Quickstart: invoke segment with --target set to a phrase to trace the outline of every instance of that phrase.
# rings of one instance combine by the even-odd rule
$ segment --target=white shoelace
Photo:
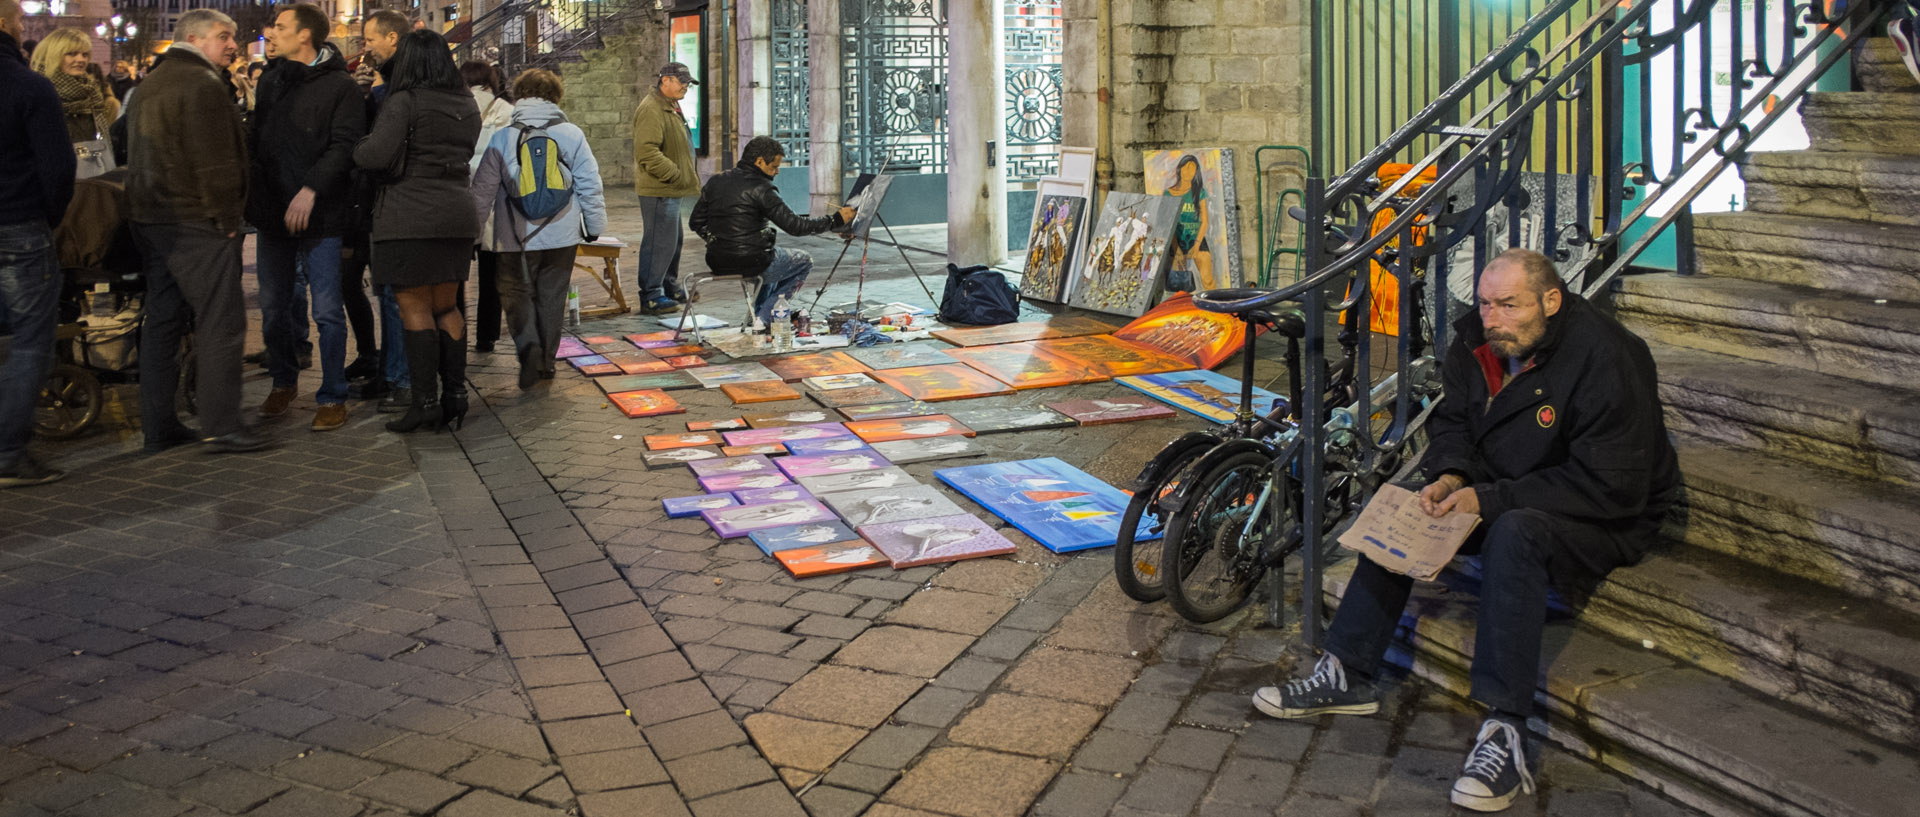
[[[1490,718],[1483,725],[1476,739],[1476,744],[1463,769],[1463,775],[1480,777],[1491,781],[1498,777],[1500,765],[1508,761],[1511,747],[1516,750],[1522,745],[1518,731],[1512,724]],[[1520,778],[1523,792],[1530,793],[1534,791],[1534,782],[1523,758],[1512,758]],[[1505,744],[1489,739],[1497,734],[1505,738]]]
[[[1286,689],[1289,696],[1301,696],[1318,687],[1331,687],[1345,692],[1348,686],[1343,667],[1337,658],[1332,653],[1326,653],[1317,663],[1313,674],[1307,678],[1288,681]]]

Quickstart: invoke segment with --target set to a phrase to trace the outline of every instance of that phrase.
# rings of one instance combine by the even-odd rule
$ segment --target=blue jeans
[[[319,348],[322,382],[315,401],[322,405],[344,403],[348,392],[344,374],[347,330],[340,283],[341,237],[293,238],[273,235],[263,231],[257,234],[257,268],[263,339],[267,347],[269,373],[275,388],[295,387],[298,378],[297,353],[308,318],[302,309],[310,300],[313,322],[318,325]],[[304,271],[310,298],[300,298],[299,273]]]
[[[391,286],[378,286],[378,297],[380,310],[381,346],[384,357],[384,377],[392,388],[410,388],[410,380],[404,346],[404,332],[397,302]]]
[[[5,349],[4,362],[0,362],[0,471],[14,468],[31,438],[34,406],[51,365],[61,273],[50,229],[43,218],[29,221],[0,225],[0,335],[0,349]]]
[[[682,228],[680,218],[681,199],[639,196],[643,234],[637,253],[638,276],[643,302],[665,296],[667,289],[679,287],[678,274],[682,240]]]
[[[754,311],[763,324],[770,326],[773,306],[780,295],[787,295],[790,301],[811,272],[813,262],[808,252],[776,246],[773,260],[762,274],[760,286],[754,301]]]

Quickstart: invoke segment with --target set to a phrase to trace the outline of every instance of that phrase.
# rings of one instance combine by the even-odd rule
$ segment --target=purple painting
[[[577,368],[584,368],[589,366],[609,364],[611,361],[603,355],[595,354],[589,350],[585,355],[568,358],[569,362]]]
[[[555,359],[565,359],[584,356],[593,354],[589,348],[575,337],[565,336],[560,341],[556,348]]]
[[[780,470],[794,478],[874,470],[891,464],[876,452],[870,450],[859,452],[783,457],[777,463]]]
[[[714,475],[709,477],[700,477],[698,481],[702,489],[710,493],[739,491],[745,489],[771,488],[791,484],[791,480],[776,471],[755,473]]]
[[[835,515],[819,502],[812,500],[741,506],[701,512],[701,516],[721,538],[731,538],[746,535],[750,531],[808,523],[837,521]]]
[[[775,470],[773,462],[765,455],[750,455],[704,460],[687,463],[696,476],[705,477],[732,474],[770,473]]]
[[[784,502],[813,499],[813,495],[806,489],[798,485],[787,485],[770,488],[744,489],[732,494],[741,505],[767,504],[777,502]]]
[[[869,471],[844,473],[802,478],[799,482],[817,497],[823,497],[829,494],[883,488],[900,488],[921,484],[903,469],[892,466]]]
[[[664,499],[663,505],[669,518],[681,518],[695,516],[704,510],[714,510],[741,505],[733,493],[716,493]]]
[[[752,531],[749,538],[768,556],[784,550],[800,547],[816,547],[844,543],[861,543],[859,537],[841,522],[816,522]]]
[[[955,515],[859,526],[858,533],[887,555],[896,569],[954,561],[970,558],[1013,553],[1017,549],[1015,545],[984,522],[970,514]]]
[[[813,424],[727,432],[723,435],[728,445],[752,445],[770,443],[789,443],[797,441],[853,437],[852,433],[839,423]]]
[[[795,455],[812,455],[846,453],[868,450],[870,446],[863,441],[853,437],[820,440],[801,440],[792,442],[787,445],[788,453]]]

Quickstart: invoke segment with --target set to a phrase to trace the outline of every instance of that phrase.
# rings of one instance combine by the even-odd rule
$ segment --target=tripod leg
[[[819,303],[838,268],[851,246],[851,239],[843,242],[843,248],[829,272],[816,292],[816,299],[809,308],[810,313],[817,310]]]

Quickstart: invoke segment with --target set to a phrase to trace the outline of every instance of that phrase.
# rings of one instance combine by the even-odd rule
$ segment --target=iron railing
[[[1345,25],[1317,19],[1311,49],[1316,130],[1313,158],[1349,156],[1343,134],[1372,134],[1373,125],[1329,104],[1353,100],[1346,88],[1379,89],[1374,118],[1404,112],[1398,124],[1330,180],[1317,171],[1305,184],[1305,277],[1271,295],[1297,304],[1306,313],[1299,458],[1292,466],[1303,482],[1302,531],[1325,531],[1328,428],[1334,409],[1348,407],[1363,451],[1345,470],[1371,478],[1345,501],[1363,504],[1410,440],[1407,418],[1433,360],[1410,351],[1445,352],[1451,302],[1464,307],[1475,272],[1504,247],[1530,247],[1556,259],[1571,291],[1596,298],[1759,136],[1802,100],[1812,84],[1880,23],[1894,3],[1855,3],[1834,19],[1817,3],[1764,0],[1534,0],[1530,14],[1515,20],[1486,52],[1430,95],[1404,81],[1388,90],[1388,72],[1367,64],[1362,82],[1335,36],[1345,36]],[[1401,304],[1427,291],[1430,327],[1402,326],[1393,363],[1377,373],[1361,365],[1354,384],[1340,394],[1328,395],[1327,332],[1332,314],[1371,305],[1373,286],[1396,286]],[[1318,639],[1322,547],[1304,547],[1303,625],[1309,639]],[[1435,13],[1438,42],[1475,42],[1458,28],[1467,0],[1408,0]],[[1372,360],[1373,332],[1353,337],[1359,361]],[[1353,0],[1347,5],[1392,9],[1401,0]],[[1461,272],[1463,288],[1449,296],[1449,271]],[[1438,45],[1413,59],[1446,62]],[[1662,157],[1650,155],[1657,135],[1671,145]],[[1656,109],[1655,73],[1666,101]],[[1393,39],[1374,29],[1372,42]],[[1641,91],[1629,106],[1629,87]]]
[[[490,59],[497,64],[503,77],[509,79],[528,68],[554,68],[561,63],[580,60],[586,51],[599,47],[606,37],[619,33],[628,21],[652,12],[652,3],[645,0],[507,0],[473,20],[468,38],[454,48],[456,62],[489,58],[489,48],[498,53]],[[520,28],[522,38],[518,49],[503,41],[507,31]],[[528,19],[533,21],[533,31],[525,31]]]

